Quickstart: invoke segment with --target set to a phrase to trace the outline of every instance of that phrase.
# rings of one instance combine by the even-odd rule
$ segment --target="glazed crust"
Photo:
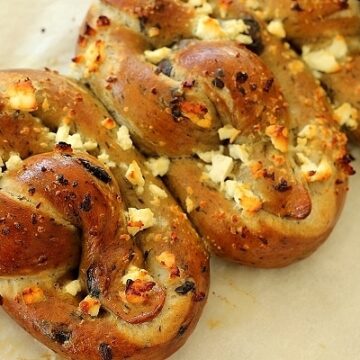
[[[263,24],[239,2],[210,1],[212,16],[219,20],[208,19],[206,5],[195,7],[185,2],[173,0],[144,1],[107,0],[94,5],[89,12],[79,39],[78,53],[74,60],[84,80],[114,115],[117,121],[128,126],[139,146],[146,154],[165,155],[171,158],[170,170],[166,175],[166,182],[172,193],[176,196],[213,253],[242,264],[260,267],[277,267],[289,264],[310,254],[325,240],[335,224],[343,204],[347,186],[347,175],[352,172],[346,154],[346,139],[338,130],[324,92],[298,57],[281,42],[268,34]],[[217,181],[215,174],[214,156],[218,156],[220,145],[224,146],[220,151],[233,166],[229,177]],[[224,29],[232,24],[230,19],[242,19],[246,29],[235,41]],[[235,132],[234,139],[220,140],[218,130],[226,125]],[[229,141],[247,151],[238,157],[230,159]],[[152,60],[146,50],[153,50],[169,47],[164,57]],[[311,170],[305,163],[304,154],[312,163],[321,166]],[[252,37],[250,44],[245,34]]]
[[[163,359],[169,356],[183,344],[196,325],[207,296],[209,275],[208,256],[187,218],[158,178],[154,177],[145,167],[143,158],[133,147],[123,150],[117,137],[118,127],[100,103],[83,87],[54,73],[28,70],[20,71],[0,72],[0,129],[1,156],[6,170],[1,179],[0,206],[0,293],[2,306],[22,327],[47,346],[68,359]],[[154,214],[155,224],[131,237],[127,229],[144,226],[126,218],[125,213],[129,208],[148,209]],[[88,152],[62,142],[55,147],[55,141],[64,125],[70,127],[70,136],[80,136],[83,143],[93,143]],[[129,181],[128,169],[135,161],[138,165],[145,181],[141,190]],[[81,288],[73,293],[65,288],[74,281],[78,281]],[[101,306],[99,314],[91,312],[92,301]],[[15,152],[23,162],[10,166]],[[151,190],[155,187],[162,194],[160,199]],[[104,153],[109,157],[101,162]]]

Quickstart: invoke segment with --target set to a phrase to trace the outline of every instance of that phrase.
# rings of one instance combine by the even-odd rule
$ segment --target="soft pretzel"
[[[144,165],[144,159],[133,147],[126,128],[119,128],[102,106],[83,87],[54,73],[27,70],[0,72],[0,144],[3,172],[0,182],[0,301],[4,308],[16,321],[41,342],[66,358],[79,360],[141,359],[165,359],[182,345],[196,324],[206,299],[208,290],[208,256],[186,216],[177,205],[160,180],[154,177]]]
[[[103,0],[94,5],[89,12],[79,39],[78,53],[74,60],[84,80],[112,113],[118,122],[128,127],[139,147],[150,156],[170,157],[171,165],[166,175],[166,182],[173,194],[178,198],[199,232],[215,254],[247,265],[265,267],[283,266],[309,255],[325,240],[333,227],[341,209],[347,185],[347,174],[352,173],[345,147],[346,139],[338,130],[324,92],[296,55],[264,30],[262,25],[239,3],[228,1],[209,2],[205,1],[153,0]]]
[[[284,37],[301,52],[306,63],[314,70],[334,107],[336,119],[356,141],[360,142],[360,10],[360,3],[356,0],[265,0],[257,2],[246,0],[238,0],[244,5],[257,11],[258,15],[269,21],[269,29],[278,36]]]

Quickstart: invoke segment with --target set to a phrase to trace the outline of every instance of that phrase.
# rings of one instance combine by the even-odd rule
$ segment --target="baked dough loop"
[[[89,12],[79,39],[77,56],[73,59],[83,79],[111,112],[118,122],[127,126],[139,147],[149,156],[171,158],[171,164],[165,180],[172,194],[179,199],[198,231],[215,254],[242,264],[261,267],[275,267],[284,266],[309,255],[326,239],[334,225],[341,209],[347,185],[347,175],[352,172],[345,147],[346,139],[338,130],[324,92],[300,59],[279,40],[268,34],[260,23],[240,6],[230,2],[182,1],[170,0],[144,1],[108,0],[95,4]]]
[[[356,142],[360,142],[360,3],[356,0],[279,0],[266,0],[258,2],[239,0],[242,5],[256,9],[257,13],[273,25],[281,23],[285,31],[287,40],[297,48],[310,68],[316,71],[316,74],[325,90],[335,110],[336,118],[339,123]]]
[[[208,290],[208,255],[186,217],[159,179],[154,178],[144,165],[144,158],[133,148],[130,138],[123,137],[124,128],[120,129],[99,102],[85,89],[74,82],[54,73],[28,70],[0,72],[0,146],[3,172],[0,181],[0,300],[5,310],[22,326],[35,337],[56,352],[69,359],[164,359],[183,344],[197,322],[206,299]]]

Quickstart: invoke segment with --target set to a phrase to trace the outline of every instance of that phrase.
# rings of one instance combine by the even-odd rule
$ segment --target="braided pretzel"
[[[0,298],[4,309],[30,333],[53,350],[70,359],[164,359],[183,344],[198,320],[206,298],[208,289],[208,257],[191,225],[158,178],[153,177],[143,164],[144,160],[134,149],[125,128],[119,128],[100,104],[82,87],[53,73],[36,71],[9,71],[0,73],[0,85],[1,155],[5,171],[1,176],[0,209]],[[128,219],[124,216],[128,208]]]
[[[250,1],[239,0],[248,7],[252,7],[261,16],[269,21],[269,29],[281,37],[285,37],[302,52],[303,57],[307,64],[315,70],[335,109],[336,119],[350,134],[359,143],[360,139],[360,10],[360,3],[355,0],[271,0],[257,1],[257,5]]]
[[[266,267],[284,266],[311,253],[325,240],[335,223],[342,205],[347,185],[347,174],[352,172],[345,150],[346,139],[337,129],[323,91],[295,55],[280,42],[261,30],[262,26],[237,5],[228,14],[223,10],[231,10],[231,1],[208,2],[204,1],[154,0],[103,0],[91,8],[80,36],[77,56],[73,59],[83,78],[119,122],[128,127],[139,147],[150,156],[170,156],[171,166],[165,177],[169,188],[178,199],[214,254],[248,265]],[[261,53],[262,60],[249,50]]]

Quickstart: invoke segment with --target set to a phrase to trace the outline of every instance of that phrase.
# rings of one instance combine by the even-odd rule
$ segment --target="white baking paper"
[[[360,359],[360,175],[352,178],[348,201],[338,224],[328,241],[311,257],[301,262],[281,270],[259,270],[245,268],[216,259],[212,260],[212,285],[208,303],[197,328],[186,344],[172,359],[243,360],[347,360]],[[39,68],[46,66],[68,72],[70,60],[73,55],[78,29],[91,0],[0,0],[0,68],[34,67]],[[0,309],[0,360],[48,360],[57,357],[34,340],[8,318]],[[360,159],[360,151],[355,149],[353,154]],[[356,161],[355,166],[360,171],[360,163]]]

